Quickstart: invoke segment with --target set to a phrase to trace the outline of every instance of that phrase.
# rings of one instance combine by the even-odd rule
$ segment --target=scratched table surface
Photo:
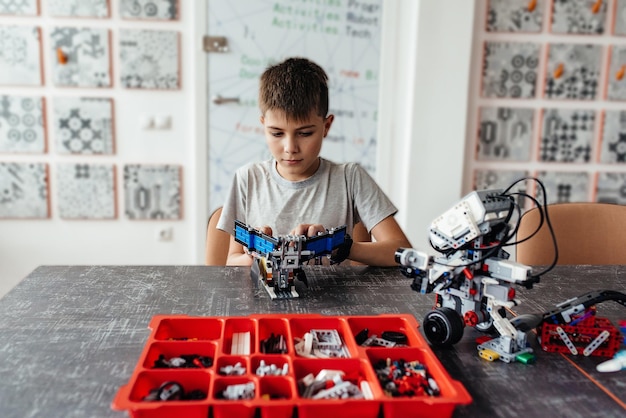
[[[434,295],[421,295],[409,289],[410,280],[402,276],[396,268],[344,267],[306,267],[309,288],[298,285],[301,299],[271,301],[264,291],[253,288],[248,268],[191,266],[41,266],[34,271],[0,301],[0,417],[123,417],[128,413],[110,410],[110,405],[119,387],[127,383],[149,335],[148,323],[155,314],[182,314],[206,316],[243,316],[254,313],[292,314],[313,313],[332,315],[413,314],[420,323],[433,304]],[[467,327],[463,339],[451,349],[434,351],[453,378],[462,382],[473,398],[473,404],[455,408],[454,417],[513,417],[517,416],[586,417],[626,417],[626,372],[597,373],[594,366],[607,358],[560,355],[541,351],[531,333],[529,338],[537,355],[536,364],[489,362],[477,357],[475,338],[482,334]],[[517,289],[521,305],[514,309],[519,313],[542,312],[567,299],[594,290],[610,289],[626,292],[626,266],[564,266],[556,268],[532,289]],[[598,315],[615,321],[626,318],[626,308],[613,302],[598,304]]]

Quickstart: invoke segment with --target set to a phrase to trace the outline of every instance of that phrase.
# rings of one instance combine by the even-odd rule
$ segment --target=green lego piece
[[[536,357],[534,354],[530,353],[523,353],[518,355],[517,355],[515,359],[516,360],[521,363],[526,364],[531,364],[535,363]]]

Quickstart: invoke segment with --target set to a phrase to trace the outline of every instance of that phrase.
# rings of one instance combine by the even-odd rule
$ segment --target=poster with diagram
[[[209,177],[210,181],[209,210],[222,205],[235,170],[240,166],[269,158],[261,124],[257,100],[259,75],[270,65],[295,56],[309,58],[324,68],[329,77],[330,113],[335,114],[335,120],[322,149],[322,156],[336,162],[351,161],[359,162],[370,174],[375,174],[376,167],[378,91],[382,14],[382,0],[356,1],[325,0],[312,2],[282,0],[266,3],[253,0],[242,0],[235,2],[210,1],[208,9],[208,29],[211,36],[224,37],[229,45],[222,52],[209,52]]]
[[[48,165],[44,163],[0,162],[0,219],[40,219],[49,218],[50,214],[48,195],[49,184],[48,177]]]

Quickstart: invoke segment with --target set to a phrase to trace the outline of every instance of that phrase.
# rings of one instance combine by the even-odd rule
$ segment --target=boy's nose
[[[298,145],[296,140],[295,137],[291,136],[292,135],[287,135],[286,137],[285,135],[284,148],[285,152],[290,153],[294,153],[298,152]]]

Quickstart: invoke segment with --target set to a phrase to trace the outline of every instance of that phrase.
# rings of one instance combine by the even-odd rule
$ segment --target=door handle
[[[218,96],[214,96],[212,100],[214,104],[219,105],[225,104],[228,103],[240,103],[240,99],[237,97],[231,97],[229,98],[223,97],[220,95],[216,95]]]

